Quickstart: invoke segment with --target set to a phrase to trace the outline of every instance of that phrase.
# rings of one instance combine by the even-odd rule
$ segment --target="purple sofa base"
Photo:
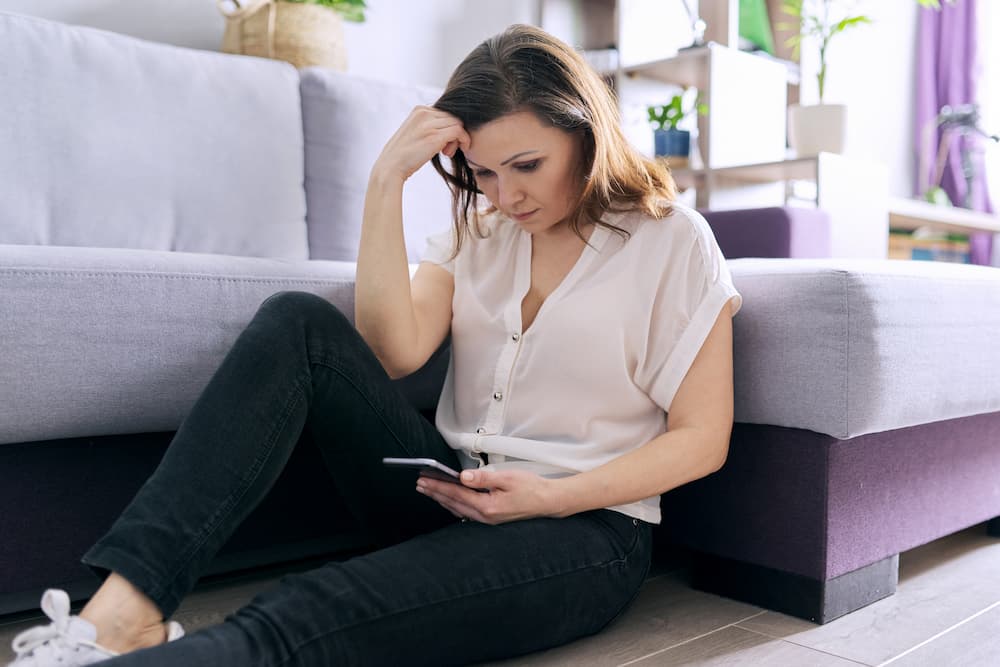
[[[736,423],[726,465],[717,473],[663,495],[664,526],[660,536],[706,554],[696,566],[696,583],[715,592],[823,623],[891,594],[895,589],[897,554],[1000,515],[1000,413],[989,413],[841,440],[806,430]],[[1000,533],[1000,521],[992,521],[991,528]]]
[[[173,433],[155,433],[6,444],[0,448],[0,536],[0,615],[37,609],[42,592],[49,587],[64,588],[74,601],[88,598],[101,582],[80,560],[81,556],[111,525],[159,463]],[[309,559],[330,554],[352,554],[366,547],[370,542],[344,508],[325,475],[318,449],[310,446],[305,435],[272,490],[225,545],[210,566],[205,576],[228,574],[256,567]]]
[[[699,590],[739,600],[822,624],[895,593],[898,576],[898,554],[827,581],[818,580],[729,559],[703,554],[695,561],[692,571],[692,586]]]
[[[899,553],[988,519],[992,535],[1000,534],[1000,412],[842,440],[799,429],[736,423],[727,464],[718,473],[663,495],[664,525],[656,532],[659,543],[679,543],[700,552],[693,562],[693,583],[698,588],[823,623],[894,593]],[[173,434],[162,433],[0,445],[0,534],[17,538],[0,540],[0,615],[37,608],[42,590],[52,586],[66,588],[76,601],[90,596],[100,581],[78,561],[83,552],[107,529],[155,467]],[[325,556],[337,558],[364,550],[370,545],[326,480],[317,450],[304,441],[269,495],[221,551],[206,575],[220,575],[255,567]]]

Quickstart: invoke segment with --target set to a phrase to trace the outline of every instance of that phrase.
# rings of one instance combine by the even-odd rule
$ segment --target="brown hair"
[[[583,186],[578,199],[568,218],[570,228],[583,240],[579,225],[584,218],[613,229],[627,237],[629,232],[599,220],[605,212],[640,211],[658,219],[670,214],[670,205],[663,206],[659,200],[673,201],[677,193],[667,166],[644,157],[629,144],[621,130],[615,95],[576,50],[539,28],[518,23],[478,45],[455,70],[434,107],[458,117],[469,132],[510,113],[532,111],[542,122],[582,137],[583,161],[581,166]],[[480,194],[473,171],[459,149],[451,160],[451,172],[445,169],[438,154],[431,159],[434,167],[447,182],[452,193],[454,221],[457,241],[453,256],[457,254],[471,219],[478,236],[482,238],[476,201]]]

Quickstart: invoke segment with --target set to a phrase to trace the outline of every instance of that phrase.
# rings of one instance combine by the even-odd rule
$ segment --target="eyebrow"
[[[508,158],[508,159],[502,162],[500,166],[505,166],[510,162],[522,156],[533,153],[537,153],[537,150],[531,150],[527,151],[524,151]],[[477,163],[476,163],[467,157],[465,158],[468,163],[478,167],[483,167]]]

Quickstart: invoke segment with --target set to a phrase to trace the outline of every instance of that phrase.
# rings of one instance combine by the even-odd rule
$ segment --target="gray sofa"
[[[237,335],[265,298],[280,290],[303,290],[322,295],[352,317],[354,265],[367,172],[385,141],[415,104],[433,101],[434,89],[372,81],[320,69],[297,71],[284,63],[177,48],[0,12],[0,60],[0,110],[3,122],[0,169],[0,466],[0,614],[34,608],[45,586],[64,586],[79,600],[98,583],[76,560],[122,509],[159,460],[173,433]],[[697,585],[822,622],[893,592],[898,552],[1000,514],[1000,387],[997,380],[1000,351],[990,340],[1000,325],[1000,273],[989,268],[813,258],[828,253],[828,219],[816,211],[773,209],[749,212],[706,212],[745,300],[735,324],[736,421],[729,462],[718,474],[664,495],[665,521],[658,538],[697,549]],[[353,553],[369,544],[325,480],[315,449],[303,442],[276,488],[220,553],[212,574],[290,560]],[[427,166],[408,183],[404,197],[406,243],[411,263],[417,260],[426,236],[449,225],[449,196],[439,177]],[[431,419],[449,356],[446,342],[422,370],[397,382],[408,399]]]

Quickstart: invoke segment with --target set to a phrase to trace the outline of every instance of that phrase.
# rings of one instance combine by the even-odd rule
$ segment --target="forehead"
[[[470,132],[471,145],[466,152],[469,160],[481,164],[506,160],[511,156],[524,151],[550,151],[569,148],[572,141],[570,135],[561,129],[542,123],[535,114],[528,112],[518,112],[503,116]]]

